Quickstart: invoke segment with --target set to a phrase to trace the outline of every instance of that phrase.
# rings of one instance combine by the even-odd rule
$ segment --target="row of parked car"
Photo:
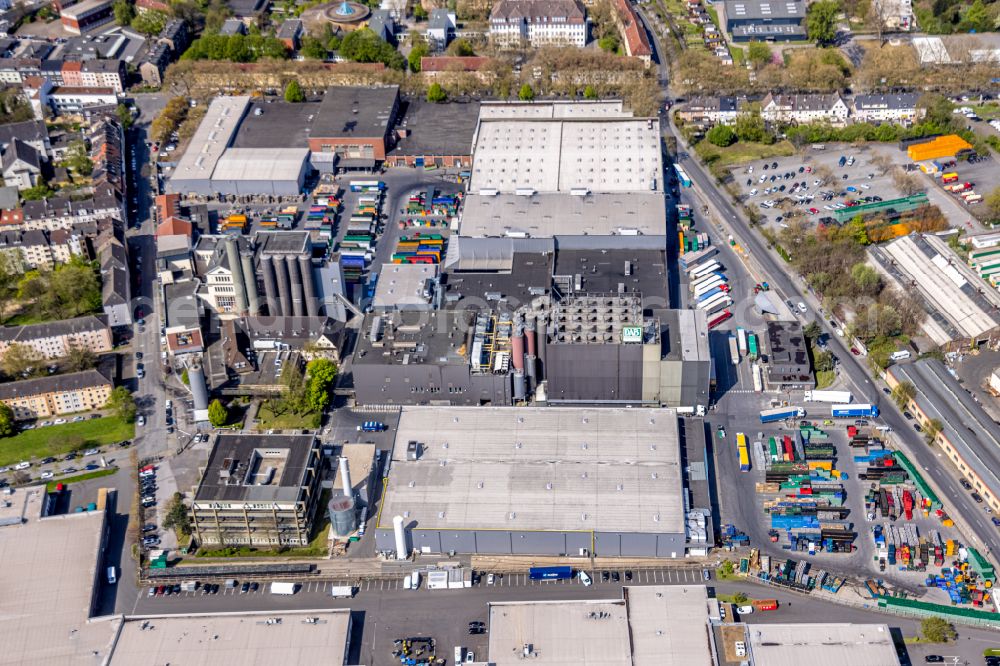
[[[156,496],[157,489],[156,476],[156,469],[155,465],[148,465],[141,468],[139,472],[139,488],[142,507],[145,509],[151,509],[155,507],[157,503]],[[154,548],[160,545],[160,539],[156,532],[158,527],[153,523],[144,525],[142,532],[142,545],[146,548]]]

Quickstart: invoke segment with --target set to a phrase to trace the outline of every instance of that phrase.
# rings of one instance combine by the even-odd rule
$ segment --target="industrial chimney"
[[[394,533],[395,537],[396,555],[396,560],[403,560],[407,559],[408,552],[406,546],[406,538],[404,526],[404,518],[398,515],[393,518]]]

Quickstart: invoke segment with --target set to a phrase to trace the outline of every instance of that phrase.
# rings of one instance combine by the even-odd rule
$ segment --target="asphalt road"
[[[960,488],[953,470],[949,468],[939,451],[927,446],[908,420],[904,418],[892,400],[882,390],[883,382],[873,383],[862,357],[854,357],[846,341],[835,334],[826,317],[817,316],[812,313],[821,312],[818,300],[808,289],[801,277],[788,275],[777,254],[767,248],[765,240],[749,226],[749,222],[730,202],[728,194],[715,186],[714,179],[695,158],[682,155],[680,160],[695,186],[711,198],[724,219],[725,224],[764,272],[774,291],[780,294],[780,300],[804,301],[810,308],[810,314],[803,318],[803,324],[814,318],[829,335],[831,349],[840,358],[840,373],[848,382],[857,402],[869,402],[879,407],[882,421],[893,429],[893,439],[942,491],[942,496],[948,503],[946,510],[960,513],[974,533],[965,535],[972,545],[984,548],[986,553],[992,553],[1000,544],[1000,535],[987,514]],[[670,130],[677,138],[678,146],[684,146],[683,140],[671,122]]]

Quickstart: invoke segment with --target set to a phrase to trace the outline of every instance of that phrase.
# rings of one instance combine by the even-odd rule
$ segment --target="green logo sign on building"
[[[637,326],[631,326],[622,328],[622,343],[641,343],[643,338],[642,333],[642,328]]]

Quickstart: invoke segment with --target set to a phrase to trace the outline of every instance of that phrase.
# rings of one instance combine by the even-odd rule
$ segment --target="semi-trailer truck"
[[[715,260],[700,265],[688,271],[691,279],[695,279],[709,273],[722,270],[721,264]]]
[[[836,404],[831,406],[831,414],[833,418],[853,418],[870,417],[874,418],[879,416],[879,411],[877,406],[869,404]]]
[[[704,301],[699,301],[696,306],[699,309],[705,310],[709,314],[719,307],[727,307],[732,304],[732,300],[727,293],[720,293]]]
[[[771,423],[789,419],[801,417],[805,415],[805,410],[797,406],[789,406],[765,410],[760,412],[760,417],[761,423]]]
[[[823,402],[841,404],[853,403],[853,394],[849,391],[813,390],[812,391],[806,390],[804,400],[807,402]]]

